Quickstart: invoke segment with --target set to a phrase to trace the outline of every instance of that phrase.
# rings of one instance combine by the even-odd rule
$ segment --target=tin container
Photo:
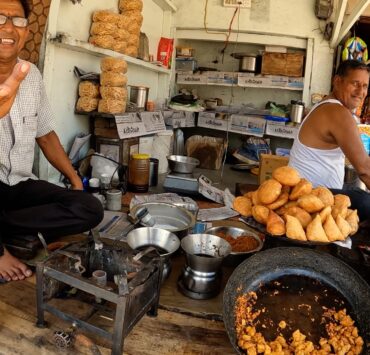
[[[149,182],[150,160],[148,154],[132,154],[129,162],[128,183],[128,190],[135,192],[147,192],[149,187]]]
[[[130,102],[136,105],[136,106],[139,111],[143,111],[145,110],[149,95],[149,89],[148,87],[140,86],[130,86]]]

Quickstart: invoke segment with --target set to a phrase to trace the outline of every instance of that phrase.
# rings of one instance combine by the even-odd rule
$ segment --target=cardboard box
[[[207,84],[207,74],[205,73],[201,73],[203,74],[193,74],[189,75],[183,74],[177,74],[177,84]]]
[[[198,127],[202,127],[209,128],[217,130],[221,130],[226,132],[228,130],[229,120],[229,116],[227,115],[221,118],[221,116],[215,112],[200,112],[198,118]]]
[[[215,84],[223,86],[228,86],[237,85],[238,79],[238,73],[230,72],[224,72],[210,71],[205,73],[207,73],[207,84]]]
[[[251,75],[248,73],[239,73],[238,76],[238,86],[245,87],[260,87],[264,88],[269,87],[286,87],[288,83],[288,78],[283,76],[270,75],[268,76],[257,76]]]
[[[195,114],[194,112],[182,111],[168,110],[164,110],[166,111],[162,111],[163,117],[164,115],[165,124],[174,128],[189,127],[195,127]]]
[[[286,138],[294,139],[296,136],[298,132],[298,126],[287,125],[284,123],[280,123],[268,121],[266,125],[266,134],[268,135]]]
[[[259,116],[245,115],[239,115],[233,114],[231,116],[231,120],[229,128],[229,131],[241,134],[251,135],[259,137],[263,136],[265,131],[266,121],[265,119]]]
[[[261,154],[260,156],[259,177],[259,184],[260,184],[266,180],[270,179],[272,177],[272,173],[275,169],[279,167],[288,165],[289,159],[288,157],[284,157],[270,154]]]
[[[303,72],[304,54],[299,52],[293,53],[274,53],[264,52],[262,59],[262,66],[261,73],[265,75],[281,75],[295,77],[303,77]]]

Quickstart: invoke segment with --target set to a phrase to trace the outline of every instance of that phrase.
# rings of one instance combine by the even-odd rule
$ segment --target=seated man
[[[0,197],[0,237],[25,236],[39,232],[48,237],[55,237],[83,232],[92,228],[100,222],[103,216],[103,210],[100,202],[94,197],[82,191],[82,183],[68,159],[52,126],[53,118],[42,81],[41,74],[33,64],[18,60],[18,55],[23,47],[28,34],[28,21],[29,9],[26,0],[1,0],[0,5]],[[32,173],[35,143],[36,141],[50,163],[69,179],[73,190],[68,190],[38,179]],[[33,274],[24,264],[14,257],[0,244],[0,277],[6,281],[23,279]]]
[[[314,106],[303,122],[292,147],[289,164],[300,172],[301,176],[312,182],[314,186],[324,186],[330,188],[335,193],[345,194],[350,197],[353,209],[358,209],[360,220],[370,219],[370,194],[360,189],[348,190],[343,190],[345,166],[345,156],[349,160],[368,189],[370,188],[370,159],[363,146],[353,113],[367,95],[369,82],[369,68],[363,63],[353,60],[349,60],[341,63],[333,80],[333,92],[319,103]]]

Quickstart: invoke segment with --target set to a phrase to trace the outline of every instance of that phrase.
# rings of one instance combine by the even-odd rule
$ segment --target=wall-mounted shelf
[[[175,6],[171,0],[153,0],[154,4],[155,3],[161,8],[165,11],[169,11],[176,12],[177,10],[176,6]]]
[[[158,66],[145,61],[122,54],[111,50],[98,47],[86,42],[74,39],[68,35],[62,34],[64,35],[58,34],[55,38],[51,38],[50,42],[54,43],[57,47],[65,48],[79,52],[101,57],[107,56],[123,58],[127,63],[139,66],[147,70],[157,72],[161,74],[165,74],[170,75],[171,71],[169,69]]]

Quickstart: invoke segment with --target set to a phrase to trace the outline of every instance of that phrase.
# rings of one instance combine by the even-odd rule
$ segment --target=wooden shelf
[[[153,2],[157,4],[159,7],[165,11],[169,11],[176,12],[177,10],[176,6],[173,4],[172,0],[153,0]]]
[[[171,71],[169,69],[158,66],[145,61],[122,54],[111,50],[98,47],[86,42],[75,39],[70,36],[63,34],[64,35],[58,34],[55,38],[51,38],[50,42],[54,43],[57,47],[65,48],[79,52],[101,57],[109,56],[114,57],[118,57],[122,58],[129,64],[136,65],[141,67],[147,70],[157,72],[157,73],[170,75]]]

